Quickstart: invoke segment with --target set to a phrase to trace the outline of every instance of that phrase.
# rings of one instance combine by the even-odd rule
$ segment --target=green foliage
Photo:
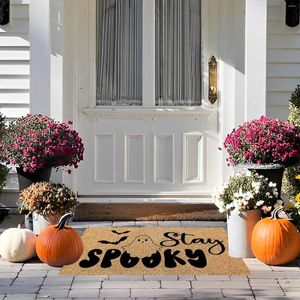
[[[295,178],[300,174],[300,164],[292,167],[286,168],[283,179],[283,191],[287,194],[290,201],[287,211],[290,215],[294,222],[299,225],[300,223],[300,203],[296,199],[300,192],[300,180]],[[289,101],[290,102],[289,106],[290,114],[289,112],[288,122],[300,128],[300,85],[297,85],[296,89],[293,92]]]
[[[288,121],[289,123],[294,125],[300,128],[300,108],[295,105],[292,103],[290,103],[289,108],[290,112],[289,114]]]
[[[294,91],[291,96],[290,100],[289,100],[292,105],[299,109],[300,109],[300,85],[297,85],[296,89]]]
[[[292,167],[286,168],[283,179],[283,183],[282,187],[285,194],[286,193],[287,194],[289,199],[292,200],[294,200],[297,194],[300,193],[300,180],[298,180],[297,181],[296,176],[300,174],[300,166],[294,166],[296,167]]]
[[[289,101],[290,102],[289,106],[290,114],[289,112],[288,122],[298,127],[300,127],[300,85],[297,85],[296,89],[294,91],[291,95],[291,97]]]
[[[0,194],[3,189],[5,185],[6,182],[6,178],[8,174],[9,170],[5,165],[0,164]],[[2,136],[4,132],[5,128],[5,118],[0,112],[0,137],[2,140]],[[0,149],[0,152],[2,152],[2,149]]]
[[[2,114],[0,111],[0,134],[2,138],[3,133],[5,129],[5,118]]]
[[[5,165],[0,164],[0,194],[1,192],[2,191],[4,187],[6,182],[6,178],[8,174],[9,170]]]

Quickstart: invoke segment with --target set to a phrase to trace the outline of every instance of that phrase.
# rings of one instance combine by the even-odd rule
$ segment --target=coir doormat
[[[222,228],[192,227],[179,227],[175,228],[157,227],[138,228],[140,227],[114,228],[88,228],[83,235],[84,247],[84,251],[81,257],[76,263],[62,268],[60,275],[143,275],[141,274],[154,275],[190,275],[194,274],[205,275],[245,275],[249,273],[249,270],[241,259],[232,258],[228,256],[227,245],[227,236],[226,231]]]

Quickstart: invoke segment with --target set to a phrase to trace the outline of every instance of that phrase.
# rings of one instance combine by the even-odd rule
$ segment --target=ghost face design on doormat
[[[221,228],[181,228],[145,227],[143,228],[117,228],[113,229],[107,228],[88,228],[83,235],[84,247],[84,251],[82,256],[75,264],[62,268],[61,275],[82,274],[123,275],[156,274],[166,275],[179,274],[185,275],[200,274],[247,274],[248,270],[244,263],[240,260],[229,257],[226,250],[227,246],[227,239],[225,230]]]
[[[126,245],[123,245],[122,248],[125,251],[131,256],[141,258],[146,257],[150,257],[157,252],[161,250],[161,246],[155,243],[152,238],[148,235],[139,235],[133,239],[133,241]]]

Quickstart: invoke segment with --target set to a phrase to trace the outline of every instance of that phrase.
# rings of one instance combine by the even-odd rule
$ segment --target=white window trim
[[[143,0],[143,33],[147,31],[147,34],[143,34],[143,67],[143,80],[143,106],[96,106],[96,25],[96,0],[88,1],[89,9],[89,41],[88,45],[89,49],[89,57],[87,58],[89,67],[89,89],[88,93],[89,101],[89,107],[83,109],[83,113],[91,120],[106,118],[111,118],[148,119],[170,117],[193,117],[197,116],[202,117],[217,112],[217,106],[211,105],[208,99],[208,61],[210,56],[217,53],[210,53],[209,25],[212,20],[210,18],[210,7],[209,0],[202,0],[202,46],[202,58],[203,62],[202,81],[202,102],[201,106],[155,106],[155,26],[154,17],[149,17],[149,11],[153,12],[152,16],[154,16],[155,8],[155,1]]]
[[[162,118],[198,118],[196,117],[207,118],[216,117],[217,113],[217,109],[213,107],[202,106],[196,107],[189,106],[189,107],[146,107],[139,108],[127,107],[121,106],[123,107],[103,107],[85,108],[81,111],[92,121],[95,121],[101,119],[133,119],[150,120],[154,120]]]

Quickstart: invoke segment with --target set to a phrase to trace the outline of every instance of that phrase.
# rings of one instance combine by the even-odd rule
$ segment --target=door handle
[[[218,78],[217,65],[217,61],[215,57],[216,56],[212,56],[209,61],[208,63],[209,69],[209,93],[208,98],[211,104],[214,104],[216,101],[218,97],[218,83],[217,76]]]

